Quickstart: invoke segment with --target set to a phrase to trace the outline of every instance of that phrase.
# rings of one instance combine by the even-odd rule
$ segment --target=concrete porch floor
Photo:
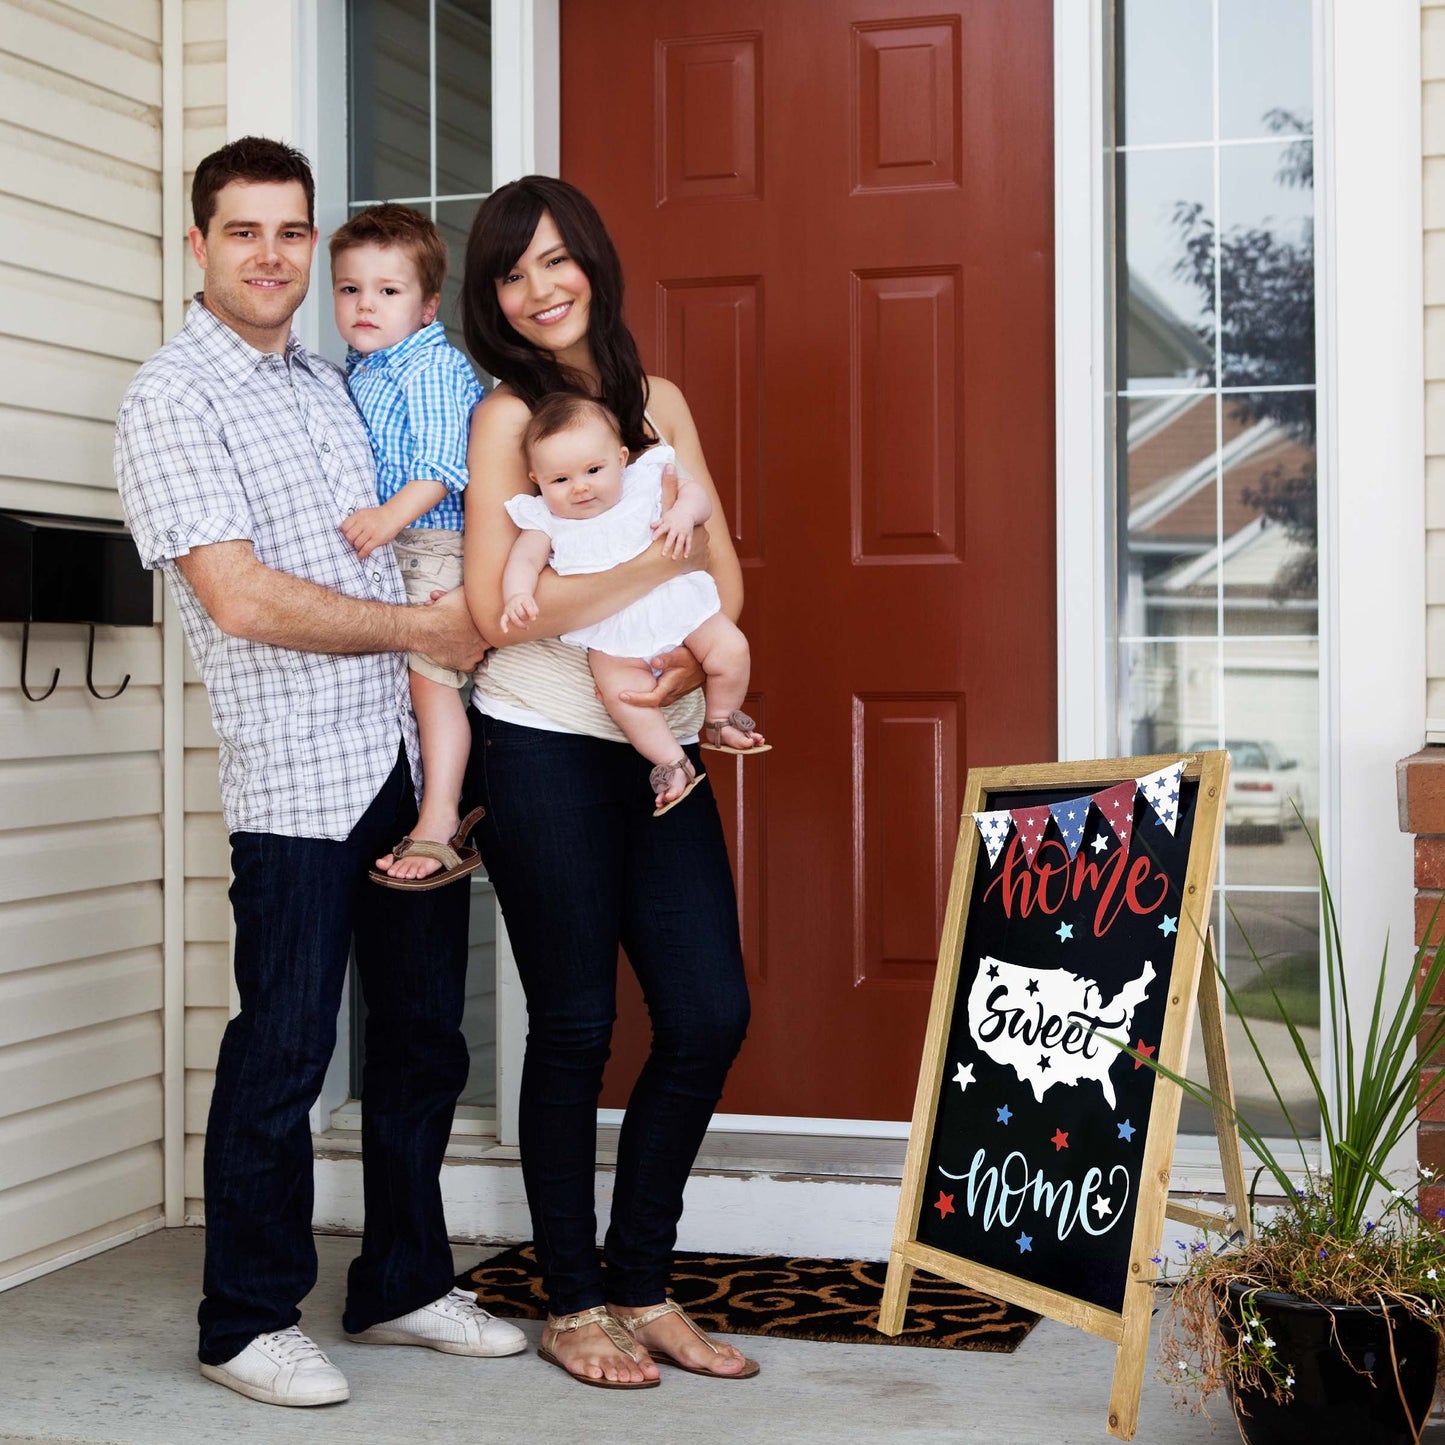
[[[1114,1351],[1108,1343],[1045,1319],[1012,1356],[912,1348],[736,1338],[764,1365],[760,1377],[734,1387],[666,1370],[661,1389],[632,1395],[585,1389],[529,1354],[498,1361],[457,1359],[423,1350],[350,1345],[340,1335],[339,1312],[353,1239],[319,1236],[320,1281],[305,1305],[303,1324],[349,1377],[353,1399],[343,1406],[286,1411],[253,1403],[199,1377],[194,1356],[194,1314],[201,1271],[202,1231],[187,1229],[155,1233],[0,1295],[0,1441],[83,1442],[94,1445],[183,1445],[227,1441],[378,1445],[440,1441],[571,1441],[634,1445],[668,1442],[984,1442],[1000,1445],[1107,1441],[1107,1403]],[[1174,1445],[1236,1438],[1222,1405],[1214,1434],[1207,1419],[1176,1413],[1150,1359],[1136,1438],[1143,1445]],[[487,1252],[476,1246],[454,1247],[459,1270]],[[522,1322],[534,1343],[541,1325]],[[1425,1439],[1445,1440],[1433,1427]]]

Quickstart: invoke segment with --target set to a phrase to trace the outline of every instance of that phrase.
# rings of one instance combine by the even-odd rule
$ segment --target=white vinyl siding
[[[1424,291],[1426,506],[1426,601],[1427,717],[1445,719],[1445,0],[1424,0],[1422,7],[1422,48]]]
[[[33,627],[29,667],[32,690],[42,691],[59,667],[60,687],[42,703],[29,702],[20,691],[21,626],[0,623],[0,1280],[162,1217],[162,1020],[161,645],[159,628],[97,629],[94,679],[102,692],[132,674],[127,692],[112,701],[96,700],[85,688],[86,636],[81,627]],[[0,0],[0,494],[0,507],[119,518],[111,458],[113,416],[131,374],[161,340],[161,3],[149,0]]]
[[[186,1215],[193,1220],[201,1217],[203,1141],[219,1043],[228,1016],[231,996],[229,878],[229,846],[220,806],[217,747],[205,691],[187,651],[185,661],[184,743],[185,869],[185,1174]],[[226,0],[185,0],[183,15],[185,68],[184,89],[184,159],[187,227],[190,223],[189,191],[195,168],[203,157],[227,142],[226,115]],[[201,287],[201,275],[186,248],[184,303]],[[184,313],[168,320],[167,335],[180,328]]]

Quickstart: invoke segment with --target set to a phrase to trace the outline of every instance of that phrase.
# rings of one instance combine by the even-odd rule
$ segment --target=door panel
[[[1053,758],[1055,747],[1051,0],[981,0],[919,13],[899,0],[564,0],[562,11],[563,174],[596,200],[624,258],[630,320],[649,368],[676,381],[688,397],[743,565],[754,676],[749,704],[776,750],[750,762],[706,754],[733,856],[755,1020],[721,1107],[728,1112],[873,1118],[910,1115],[966,767]],[[622,1103],[645,1046],[646,1019],[628,974],[605,1101]]]

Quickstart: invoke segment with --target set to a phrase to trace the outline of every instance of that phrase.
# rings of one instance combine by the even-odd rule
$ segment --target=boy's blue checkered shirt
[[[365,356],[353,349],[347,356],[347,378],[351,393],[365,421],[375,458],[378,502],[385,503],[412,479],[437,480],[447,487],[447,496],[411,526],[463,530],[462,492],[467,482],[466,458],[470,413],[485,393],[465,357],[448,342],[440,322],[433,322],[388,348]]]

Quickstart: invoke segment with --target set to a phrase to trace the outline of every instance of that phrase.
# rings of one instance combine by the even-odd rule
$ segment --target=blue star
[[[1057,935],[1061,942],[1071,940],[1073,935],[1073,926],[1062,922],[1057,931]]]
[[[1020,1252],[1031,1252],[1032,1248],[1032,1237],[1022,1232],[1016,1242]]]
[[[1007,1105],[998,1108],[996,1112],[997,1121],[1004,1125],[1008,1124],[1012,1116],[1011,1111]]]
[[[1159,925],[1159,929],[1166,937],[1173,933],[1177,932],[1177,917],[1166,916]]]
[[[1133,1134],[1136,1132],[1134,1127],[1130,1121],[1126,1120],[1118,1124],[1118,1138],[1128,1141],[1132,1141]]]

